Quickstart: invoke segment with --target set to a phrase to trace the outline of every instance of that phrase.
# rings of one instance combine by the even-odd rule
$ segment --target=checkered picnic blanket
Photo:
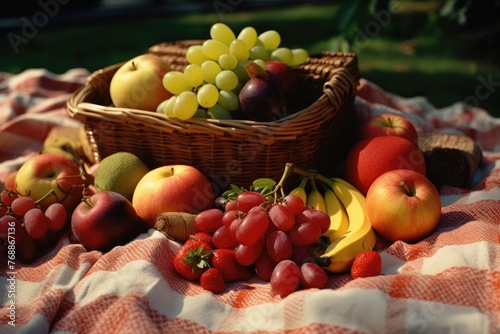
[[[320,333],[500,333],[500,119],[491,117],[486,111],[459,103],[438,110],[423,97],[405,98],[389,93],[368,80],[362,80],[355,103],[360,120],[385,112],[402,114],[412,121],[420,134],[435,132],[452,132],[465,134],[476,140],[483,150],[483,160],[467,189],[447,186],[441,189],[442,215],[435,233],[414,245],[399,241],[384,246],[380,251],[383,261],[382,276],[353,280],[347,275],[330,275],[328,288],[321,290],[311,289],[298,291],[282,299],[273,295],[269,284],[254,277],[248,281],[231,283],[224,294],[215,295],[203,290],[197,283],[188,282],[175,274],[172,265],[173,256],[179,245],[151,229],[126,245],[117,247],[106,253],[95,251],[88,252],[68,236],[62,237],[53,250],[31,264],[16,263],[15,268],[8,268],[6,257],[0,256],[0,333]],[[49,130],[59,126],[82,126],[64,113],[65,102],[90,74],[84,70],[76,68],[58,76],[43,69],[32,69],[17,75],[0,74],[0,181],[30,157],[38,153]]]

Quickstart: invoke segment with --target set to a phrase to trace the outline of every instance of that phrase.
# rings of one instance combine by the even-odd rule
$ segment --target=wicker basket
[[[313,168],[323,172],[329,171],[344,158],[347,151],[353,144],[356,119],[353,102],[359,78],[356,54],[324,52],[310,56],[306,63],[295,69],[300,80],[300,104],[306,106],[295,113],[273,122],[259,122],[242,120],[191,119],[186,121],[174,120],[155,112],[113,107],[109,94],[109,85],[112,77],[121,64],[116,64],[94,72],[87,81],[67,102],[67,110],[70,116],[83,122],[96,162],[118,151],[127,151],[135,154],[151,168],[169,164],[187,164],[196,167],[211,180],[217,193],[231,185],[248,186],[255,178],[269,177],[279,181],[286,162],[292,162],[302,167]],[[185,52],[188,46],[201,41],[181,41],[155,45],[148,51],[167,57],[174,69],[181,70],[186,65]]]

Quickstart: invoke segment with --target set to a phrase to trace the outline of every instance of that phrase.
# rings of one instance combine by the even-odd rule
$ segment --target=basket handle
[[[324,83],[323,87],[323,91],[333,105],[335,110],[338,110],[345,101],[355,96],[358,83],[358,79],[353,76],[351,72],[345,67],[339,67],[333,71],[333,74],[329,80]]]

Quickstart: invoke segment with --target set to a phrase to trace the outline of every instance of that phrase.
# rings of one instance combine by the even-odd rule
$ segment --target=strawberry
[[[378,252],[374,251],[366,251],[357,255],[354,259],[351,269],[351,276],[353,279],[361,277],[365,277],[376,276],[380,274],[382,267],[382,261],[380,256]]]
[[[173,264],[175,271],[181,276],[189,280],[198,280],[201,276],[205,268],[209,267],[212,249],[209,244],[196,238],[189,238],[179,249],[175,255],[174,254]]]
[[[212,263],[212,267],[220,270],[224,278],[224,282],[229,282],[239,280],[246,280],[250,278],[249,272],[247,268],[241,265],[236,261],[234,249],[215,249],[213,252]]]
[[[225,282],[222,274],[219,269],[214,268],[210,268],[203,272],[200,278],[200,284],[202,288],[208,291],[215,293],[222,293],[225,289]]]
[[[191,236],[191,238],[199,239],[198,240],[206,242],[211,248],[214,248],[212,235],[206,232],[198,232]]]

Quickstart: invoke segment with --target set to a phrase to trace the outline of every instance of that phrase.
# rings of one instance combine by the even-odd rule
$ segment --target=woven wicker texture
[[[314,168],[320,171],[331,170],[333,166],[341,161],[353,143],[356,120],[353,102],[359,78],[356,55],[351,53],[338,53],[325,52],[311,55],[306,63],[295,69],[299,82],[299,99],[292,109],[299,110],[273,122],[259,122],[243,120],[192,119],[185,121],[175,120],[155,112],[113,107],[109,94],[109,85],[112,77],[121,64],[116,64],[94,72],[87,81],[67,102],[68,114],[83,123],[96,161],[119,151],[127,151],[135,154],[152,168],[169,164],[187,164],[199,168],[212,182],[217,193],[232,183],[241,186],[247,186],[257,178],[268,177],[278,180],[283,172],[286,162],[292,162],[302,167]],[[201,41],[178,41],[180,42],[158,44],[150,48],[149,52],[159,54],[168,59],[173,69],[182,70],[187,64],[185,53],[188,47]]]

